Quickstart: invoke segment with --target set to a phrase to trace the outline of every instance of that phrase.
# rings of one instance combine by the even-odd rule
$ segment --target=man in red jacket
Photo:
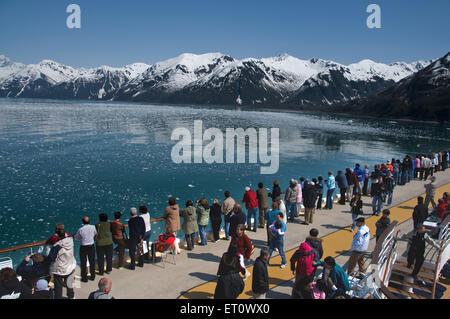
[[[245,189],[245,193],[242,201],[237,202],[238,204],[243,203],[245,203],[245,206],[247,210],[247,229],[251,231],[252,225],[251,218],[253,217],[254,224],[253,231],[256,232],[258,227],[258,215],[257,217],[258,209],[258,202],[256,193],[247,186]]]

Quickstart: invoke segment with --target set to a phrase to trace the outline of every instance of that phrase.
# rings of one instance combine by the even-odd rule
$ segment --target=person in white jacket
[[[365,267],[363,258],[368,248],[370,240],[370,232],[369,227],[365,225],[365,218],[361,217],[356,220],[356,225],[358,229],[353,239],[351,247],[351,255],[348,262],[347,274],[351,274],[358,263],[359,272],[365,273]]]
[[[74,242],[72,237],[65,233],[64,224],[56,224],[56,233],[58,236],[58,240],[48,252],[48,256],[51,261],[49,274],[53,275],[54,283],[55,299],[61,299],[63,298],[62,294],[63,286],[66,286],[67,290],[67,298],[74,299],[74,292],[73,285],[76,262],[74,255]]]

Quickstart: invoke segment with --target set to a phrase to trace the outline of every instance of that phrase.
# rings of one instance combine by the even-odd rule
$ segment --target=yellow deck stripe
[[[349,226],[322,237],[323,241],[324,257],[329,256],[336,257],[344,253],[350,249],[351,244],[354,233],[350,232],[351,227]],[[288,262],[286,268],[282,269],[279,267],[281,264],[281,258],[279,255],[272,257],[270,261],[269,274],[269,290],[287,281],[291,280],[295,277],[290,270],[289,260],[297,248],[285,252],[286,258]],[[394,207],[389,208],[391,214],[390,217],[391,221],[396,220],[401,224],[412,217],[412,213],[417,201],[418,195],[413,198]],[[216,280],[214,280],[195,287],[186,292],[179,297],[181,299],[213,299],[214,293],[216,286]],[[245,282],[245,287],[243,292],[238,299],[248,299],[253,297],[252,288],[252,277],[250,276]],[[375,237],[375,232],[376,228],[375,223],[380,217],[374,216],[366,217],[366,225],[369,227],[372,238]],[[435,198],[441,198],[444,192],[450,192],[450,183],[437,188]],[[253,272],[253,265],[246,269],[251,273]],[[444,298],[450,294],[447,288]],[[444,285],[449,288],[450,286]]]

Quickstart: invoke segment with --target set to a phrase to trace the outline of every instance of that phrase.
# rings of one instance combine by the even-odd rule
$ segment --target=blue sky
[[[328,59],[347,64],[367,58],[381,62],[408,61],[441,57],[450,50],[450,37],[449,0],[319,0],[270,1],[258,0],[223,1],[209,0],[122,1],[88,0],[38,0],[34,1],[14,0],[0,0],[0,52],[15,61],[26,63],[35,63],[46,58],[77,67],[90,67],[102,65],[121,66],[135,62],[153,63],[173,57],[185,52],[194,53],[221,52],[239,59],[247,57],[267,57],[287,53],[303,59],[314,57]],[[81,6],[82,28],[78,30],[66,28],[66,8],[71,2]],[[366,8],[371,2],[381,6],[382,29],[368,29],[366,25]]]

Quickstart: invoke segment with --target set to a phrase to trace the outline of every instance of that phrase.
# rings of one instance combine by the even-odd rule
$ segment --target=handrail
[[[35,242],[21,245],[0,249],[0,254],[11,252],[13,252],[19,250],[35,247],[42,246],[46,244],[46,240],[42,240],[44,241]],[[162,221],[165,219],[163,218],[156,218],[150,220],[150,223],[153,223],[157,222]],[[128,224],[124,224],[125,227],[128,228]]]

